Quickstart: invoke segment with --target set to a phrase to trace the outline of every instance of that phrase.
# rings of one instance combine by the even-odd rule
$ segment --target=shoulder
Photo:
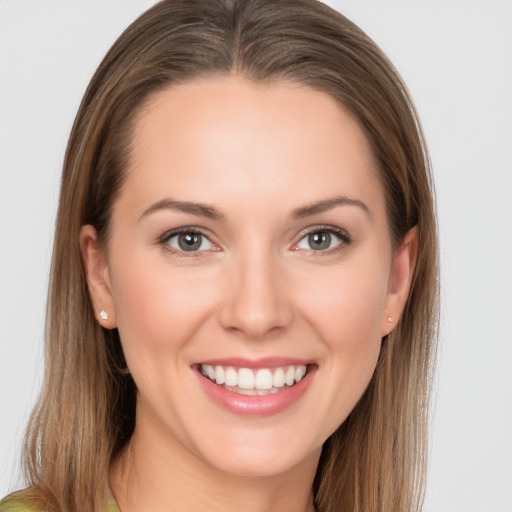
[[[44,512],[43,509],[31,503],[24,491],[19,491],[9,495],[2,500],[0,500],[0,512]],[[113,495],[109,492],[108,502],[106,512],[119,512],[118,506]]]
[[[0,501],[0,512],[41,512],[40,510],[29,503],[28,502],[21,492],[17,492],[8,496]]]

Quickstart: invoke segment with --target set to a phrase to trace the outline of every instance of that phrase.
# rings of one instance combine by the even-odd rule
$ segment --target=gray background
[[[406,80],[419,109],[431,151],[437,185],[442,251],[443,312],[441,346],[432,428],[432,443],[425,512],[512,512],[512,270],[512,218],[509,195],[512,189],[512,0],[421,0],[335,0],[328,2],[361,26],[388,54]],[[40,385],[42,373],[42,338],[45,296],[60,172],[66,141],[78,104],[95,67],[119,33],[140,13],[154,2],[147,0],[0,0],[0,496],[20,486],[17,462],[23,427]]]

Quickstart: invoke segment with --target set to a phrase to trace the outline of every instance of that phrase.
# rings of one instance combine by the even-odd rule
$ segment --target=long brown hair
[[[101,329],[90,304],[79,246],[79,230],[85,223],[94,225],[103,241],[107,241],[111,208],[122,185],[128,159],[133,121],[143,102],[159,89],[200,76],[236,73],[258,83],[282,79],[300,83],[330,94],[357,118],[371,143],[386,194],[389,226],[395,248],[410,228],[418,226],[418,257],[410,293],[402,318],[393,332],[384,339],[376,370],[367,390],[351,414],[325,443],[314,484],[315,502],[318,511],[387,512],[420,510],[424,486],[428,405],[438,323],[438,249],[430,166],[418,118],[403,82],[383,53],[360,29],[336,11],[314,0],[164,0],[147,11],[120,36],[100,65],[88,87],[74,123],[65,158],[48,298],[44,387],[26,432],[25,467],[31,497],[49,511],[99,512],[105,507],[109,465],[130,439],[134,428],[136,391],[134,381],[120,371],[124,363],[118,332]]]

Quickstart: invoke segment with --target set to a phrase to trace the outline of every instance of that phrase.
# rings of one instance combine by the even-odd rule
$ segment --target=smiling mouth
[[[261,396],[278,393],[292,387],[303,379],[308,372],[309,365],[290,365],[273,368],[266,368],[254,369],[241,367],[237,368],[230,366],[200,364],[198,369],[202,375],[220,387],[238,394],[254,396]]]

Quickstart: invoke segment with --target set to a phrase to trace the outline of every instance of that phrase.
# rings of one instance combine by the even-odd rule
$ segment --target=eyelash
[[[170,245],[170,240],[182,234],[197,235],[201,236],[203,240],[207,240],[214,248],[210,250],[216,251],[220,250],[210,239],[208,235],[201,229],[193,227],[183,227],[166,232],[159,238],[158,243],[166,250],[180,257],[196,257],[201,255],[204,250],[198,251],[186,251],[175,248]]]
[[[324,250],[306,249],[317,255],[328,254],[339,251],[352,242],[351,238],[348,232],[342,229],[329,226],[315,226],[303,231],[300,235],[299,241],[291,247],[291,251],[300,251],[299,245],[303,240],[312,235],[320,233],[325,233],[334,236],[340,240],[334,247],[330,247]],[[174,238],[182,234],[197,235],[203,238],[202,244],[206,239],[213,247],[210,251],[218,251],[221,249],[213,243],[203,230],[195,227],[183,227],[166,232],[158,239],[158,243],[166,250],[181,257],[196,257],[201,255],[206,250],[190,251],[182,250],[172,247],[169,242]]]
[[[352,240],[350,235],[346,230],[326,225],[320,225],[309,228],[301,233],[299,241],[292,246],[292,250],[300,250],[299,245],[303,240],[312,235],[320,233],[326,233],[330,235],[334,235],[340,241],[333,247],[331,247],[324,250],[306,249],[318,256],[334,253],[344,249],[347,245],[351,244]]]

